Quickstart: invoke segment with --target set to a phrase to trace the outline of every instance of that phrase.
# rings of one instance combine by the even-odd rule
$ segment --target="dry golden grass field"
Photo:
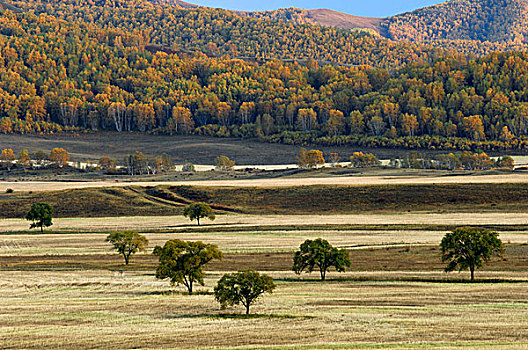
[[[244,180],[228,182],[188,182],[199,186],[181,186],[183,183],[27,182],[0,182],[0,349],[380,349],[528,349],[528,178],[520,174],[472,176],[355,176]],[[151,253],[154,247],[174,238],[218,244],[225,257],[208,265],[205,283],[191,297],[180,287],[155,279],[156,257]],[[438,244],[446,232],[464,224],[497,230],[505,246],[504,258],[496,258],[476,273],[477,282],[469,283],[469,272],[445,274]],[[225,273],[250,267],[275,277],[277,288],[253,307],[251,316],[244,316],[241,307],[221,310],[212,293],[217,280]],[[304,240],[319,237],[349,252],[353,266],[345,273],[330,272],[326,282],[320,282],[315,274],[295,275],[291,270],[293,253]],[[151,241],[146,252],[134,255],[128,267],[104,240],[109,232],[136,229]],[[55,208],[54,225],[43,233],[28,230],[29,223],[22,219],[29,206],[36,201],[50,202]],[[181,215],[182,208],[195,200],[211,203],[218,217],[212,222],[205,219],[199,228]]]
[[[192,226],[182,217],[137,217],[56,219],[52,231],[42,234],[27,231],[28,223],[18,219],[0,220],[0,349],[87,349],[352,349],[384,348],[407,349],[523,349],[528,347],[528,213],[456,213],[434,214],[392,213],[323,216],[245,215],[237,214],[223,215],[201,227]],[[468,283],[468,273],[443,273],[438,243],[448,227],[457,224],[498,226],[507,249],[503,259],[496,259],[477,273],[477,283]],[[208,265],[206,284],[190,297],[180,288],[155,279],[156,258],[151,254],[153,247],[173,238],[204,241],[217,244],[224,253],[225,259]],[[252,310],[253,315],[243,317],[241,308],[220,309],[211,292],[222,273],[252,267],[273,276],[277,284],[276,292],[263,298]],[[291,270],[292,254],[305,238],[325,237],[334,245],[349,249],[352,268],[344,274],[330,272],[328,281],[319,282],[316,275],[295,275]],[[104,241],[108,231],[137,228],[151,241],[148,251],[134,255],[129,266],[124,267],[122,257],[114,253]]]
[[[233,180],[179,181],[149,181],[148,186],[195,186],[218,187],[250,187],[269,188],[299,186],[330,185],[348,186],[391,185],[430,184],[516,184],[528,184],[528,175],[523,173],[511,174],[469,175],[449,175],[443,174],[439,176],[421,175],[401,176],[347,176],[292,178],[270,178]],[[44,192],[74,189],[92,188],[115,187],[144,186],[146,182],[120,181],[69,181],[65,182],[47,181],[0,181],[0,193],[5,192],[8,188],[18,192],[30,191],[35,192]]]
[[[206,230],[221,231],[228,227],[247,226],[251,227],[256,226],[263,230],[265,226],[273,226],[277,227],[286,226],[296,228],[319,226],[345,226],[350,225],[362,227],[370,225],[389,226],[398,225],[404,227],[411,225],[426,226],[430,225],[443,226],[475,226],[479,225],[494,226],[525,226],[528,231],[528,213],[510,212],[461,213],[393,213],[325,215],[260,215],[234,214],[218,215],[213,222],[205,220],[200,228],[195,227],[189,220],[182,216],[140,216],[118,217],[78,218],[55,218],[53,227],[47,230],[66,232],[105,232],[119,230],[165,231],[170,230],[178,231],[193,230]],[[0,224],[0,233],[18,232],[28,229],[29,223],[22,219],[1,219]]]

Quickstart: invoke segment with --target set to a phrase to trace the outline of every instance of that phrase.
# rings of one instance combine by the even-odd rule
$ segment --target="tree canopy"
[[[200,241],[193,242],[175,239],[166,242],[164,246],[156,246],[153,253],[159,257],[159,264],[156,270],[156,278],[161,279],[170,279],[172,285],[183,284],[191,295],[195,282],[204,285],[204,274],[203,267],[213,259],[222,259],[223,255],[216,245],[212,244],[206,244]]]
[[[493,232],[482,228],[462,227],[446,234],[442,240],[440,245],[442,250],[442,260],[448,263],[445,269],[446,272],[453,271],[457,269],[460,271],[469,269],[471,274],[471,280],[474,281],[474,274],[475,270],[482,267],[484,262],[489,262],[492,256],[496,256],[501,257],[503,253],[503,248],[502,243],[497,232]]]
[[[40,202],[41,203],[36,203],[32,205],[29,211],[26,216],[26,220],[34,222],[30,225],[30,229],[40,227],[42,233],[44,227],[48,227],[52,225],[53,207],[46,203]]]
[[[220,156],[215,159],[215,161],[216,169],[219,170],[225,171],[230,170],[232,170],[235,165],[235,161],[231,160],[229,157],[225,156]]]
[[[242,17],[227,11],[212,9],[185,9],[143,1],[88,1],[59,0],[22,2],[18,5],[33,12],[1,12],[0,69],[0,133],[36,134],[108,130],[176,134],[192,134],[222,137],[256,137],[265,141],[291,144],[354,145],[365,147],[422,148],[466,151],[516,149],[528,149],[528,52],[493,53],[482,57],[466,56],[420,48],[408,43],[395,43],[367,34],[309,25]]]
[[[306,240],[295,253],[293,261],[293,271],[298,274],[306,270],[307,273],[312,273],[316,268],[320,273],[321,279],[325,281],[327,271],[333,266],[337,272],[344,272],[346,268],[351,266],[350,256],[345,249],[338,249],[334,247],[326,240],[320,238],[313,240]]]
[[[69,160],[69,154],[65,149],[61,148],[55,148],[51,150],[49,158],[51,162],[53,162],[57,164],[57,166],[61,168],[65,166]]]
[[[208,204],[204,203],[194,203],[187,206],[184,210],[184,216],[189,218],[191,220],[197,220],[197,224],[199,227],[201,218],[207,218],[214,221],[216,217],[212,209]]]
[[[222,308],[235,305],[242,304],[246,310],[246,314],[250,314],[250,306],[260,297],[265,293],[272,293],[276,286],[271,277],[253,270],[244,270],[236,273],[226,274],[219,280],[214,290],[216,300],[220,303]]]
[[[148,239],[144,236],[135,231],[125,231],[123,232],[114,232],[107,236],[106,241],[112,244],[114,248],[118,253],[122,254],[125,260],[125,264],[128,266],[131,255],[144,250],[148,245]]]
[[[455,49],[460,52],[478,54],[488,53],[493,51],[526,50],[526,43],[525,36],[528,30],[527,22],[528,18],[528,4],[522,0],[455,0],[442,3],[435,6],[420,9],[388,18],[383,25],[387,30],[386,36],[394,40],[432,43],[441,46]]]

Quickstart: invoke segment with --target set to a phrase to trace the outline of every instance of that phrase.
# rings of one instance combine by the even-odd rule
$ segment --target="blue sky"
[[[206,6],[238,10],[264,10],[291,7],[305,8],[309,9],[318,8],[327,8],[355,15],[361,16],[384,17],[443,2],[445,1],[440,0],[347,0],[269,0],[186,0],[188,2]]]

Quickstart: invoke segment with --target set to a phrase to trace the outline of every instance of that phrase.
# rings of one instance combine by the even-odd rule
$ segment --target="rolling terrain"
[[[528,183],[498,183],[500,178],[481,178],[484,182],[471,183],[471,178],[451,178],[451,182],[443,183],[442,178],[430,178],[428,183],[420,183],[419,179],[413,178],[403,179],[408,183],[398,183],[398,179],[381,178],[366,178],[362,181],[373,180],[368,185],[353,178],[302,179],[259,181],[233,179],[228,181],[208,182],[126,183],[93,182],[77,183],[41,182],[13,183],[0,183],[0,218],[23,218],[33,203],[46,202],[53,206],[57,217],[149,216],[166,215],[176,215],[182,213],[185,206],[195,202],[206,202],[221,213],[302,215],[307,214],[353,214],[369,212],[391,213],[404,212],[470,212],[476,210],[484,212],[521,212],[526,210],[528,199]],[[7,194],[4,188],[9,188],[15,191]],[[503,177],[502,181],[508,181],[508,177]]]
[[[326,9],[310,9],[288,8],[259,12],[235,12],[242,15],[256,18],[288,21],[297,24],[311,24],[327,26],[350,30],[367,30],[390,40],[428,43],[470,54],[484,54],[495,51],[513,50],[525,50],[527,46],[528,28],[526,24],[528,20],[528,3],[524,0],[451,0],[443,3],[384,18],[361,17]],[[180,4],[184,7],[189,4]]]
[[[493,48],[523,47],[522,9],[513,1],[456,0],[395,19],[360,18],[330,11],[289,9],[257,14],[239,14],[219,9],[206,9],[179,0],[149,2],[141,0],[38,0],[14,2],[22,11],[0,10],[0,187],[0,349],[215,349],[219,350],[460,349],[517,349],[528,348],[528,177],[525,170],[445,171],[428,169],[356,168],[208,171],[193,174],[159,166],[167,157],[156,159],[159,175],[117,175],[113,166],[95,171],[54,166],[31,169],[27,161],[8,170],[15,155],[61,147],[70,151],[72,161],[98,160],[105,155],[120,161],[139,150],[151,158],[168,152],[176,163],[212,164],[218,155],[227,155],[241,165],[293,164],[301,146],[319,148],[326,154],[339,151],[344,161],[357,150],[373,152],[382,160],[408,154],[404,149],[427,149],[428,154],[467,150],[465,157],[481,164],[490,158],[476,152],[525,154],[528,148],[528,53],[496,53],[479,59],[432,49],[435,44],[478,53]],[[204,281],[189,295],[182,286],[158,278],[156,247],[175,239],[218,245],[224,257],[206,264]],[[445,234],[465,225],[497,232],[504,248],[503,256],[494,256],[478,269],[474,282],[467,271],[446,273],[440,243]],[[273,277],[277,288],[254,303],[251,315],[244,315],[241,305],[222,309],[215,299],[215,285],[224,274],[250,268]],[[317,274],[293,273],[293,256],[304,241],[323,238],[351,259],[351,266],[341,273],[331,268],[325,282]],[[107,240],[109,234],[131,230],[146,237],[150,243],[127,264]],[[53,207],[53,226],[32,230],[26,216],[33,204],[44,202]],[[214,220],[191,221],[183,215],[185,207],[198,202],[208,203],[216,215]],[[204,254],[171,265],[178,269],[208,257]],[[391,35],[408,35],[400,43],[385,39]],[[428,42],[424,47],[407,41]],[[456,21],[455,27],[441,20]],[[495,40],[482,46],[480,40]]]
[[[222,223],[200,227],[192,226],[183,216],[150,218],[143,217],[58,219],[55,233],[35,234],[17,231],[20,224],[27,228],[27,222],[14,221],[0,237],[0,291],[5,297],[1,299],[0,347],[5,348],[37,348],[80,349],[89,347],[109,349],[152,348],[205,349],[331,349],[400,348],[413,349],[433,348],[446,349],[518,349],[528,344],[526,337],[527,260],[526,227],[516,225],[527,219],[525,214],[503,216],[474,214],[418,215],[403,213],[399,215],[329,216],[245,216],[219,217]],[[477,283],[467,283],[467,273],[445,275],[438,242],[448,227],[428,228],[423,223],[445,223],[451,221],[461,223],[509,223],[500,237],[506,242],[505,259],[495,259],[478,272]],[[153,247],[175,237],[217,244],[224,253],[224,259],[208,264],[204,286],[199,286],[194,295],[188,295],[180,288],[155,278],[156,258],[151,254]],[[243,316],[237,307],[221,310],[215,301],[212,291],[216,281],[224,272],[238,270],[241,266],[254,268],[273,277],[278,287],[273,294],[266,296],[254,306],[252,316]],[[321,282],[311,275],[297,275],[290,271],[293,253],[303,239],[325,236],[333,245],[348,249],[353,264],[349,271],[341,274],[331,271],[327,281]],[[121,257],[104,240],[108,231],[132,228],[140,230],[152,244],[146,252],[136,254],[126,268]],[[386,228],[338,226],[324,228],[313,224],[337,222],[354,223],[390,223]],[[291,223],[288,227],[277,226],[280,220]],[[401,226],[390,226],[399,221]]]
[[[495,53],[479,58],[451,54],[432,47],[388,40],[372,35],[327,27],[242,16],[220,9],[196,8],[187,9],[144,1],[128,2],[120,0],[92,3],[82,0],[71,4],[66,0],[49,3],[40,0],[32,3],[14,2],[28,12],[16,14],[3,13],[3,40],[0,44],[6,56],[0,96],[6,102],[0,115],[0,131],[6,134],[48,134],[66,132],[135,131],[152,134],[250,138],[273,143],[338,147],[430,149],[448,151],[496,152],[506,150],[525,152],[528,148],[528,93],[526,89],[528,55],[515,52]],[[497,3],[491,18],[503,12]],[[161,53],[152,47],[169,48]],[[499,33],[502,27],[490,23]],[[76,55],[62,55],[73,50]]]
[[[526,50],[528,31],[528,3],[524,0],[451,0],[440,4],[385,18],[371,18],[359,17],[326,9],[302,9],[292,8],[256,13],[251,15],[260,18],[280,19],[297,23],[307,23],[323,25],[346,29],[368,29],[390,40],[429,43],[446,47],[465,53],[481,54],[512,49]]]
[[[386,29],[383,24],[386,19],[381,18],[365,17],[357,16],[336,11],[329,9],[308,9],[286,8],[277,10],[258,12],[243,12],[237,11],[239,14],[256,18],[289,21],[298,24],[313,24],[334,27],[347,30],[366,29],[381,35],[386,36]]]

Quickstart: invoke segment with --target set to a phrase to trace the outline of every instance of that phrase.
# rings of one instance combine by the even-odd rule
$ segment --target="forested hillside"
[[[345,65],[370,65],[375,67],[392,68],[400,67],[408,62],[429,61],[440,51],[429,47],[392,42],[375,36],[327,27],[306,25],[297,25],[291,22],[271,20],[261,20],[238,15],[228,10],[206,8],[188,9],[170,5],[170,0],[158,0],[151,2],[144,0],[36,0],[31,2],[17,1],[13,2],[22,8],[34,10],[36,14],[46,13],[68,21],[79,21],[92,24],[102,28],[116,28],[140,35],[144,38],[143,44],[160,45],[174,51],[182,49],[203,52],[213,56],[227,55],[254,59],[313,60]]]
[[[407,41],[433,45],[457,51],[461,53],[482,55],[496,51],[517,50],[528,50],[528,2],[524,0],[452,0],[441,4],[420,9],[412,12],[400,14],[387,18],[368,18],[358,17],[325,9],[311,10],[289,8],[248,14],[256,18],[279,19],[296,23],[308,23],[341,28],[367,30],[389,39],[401,42]]]
[[[396,40],[428,41],[441,39],[456,40],[476,40],[481,41],[527,43],[525,36],[528,32],[528,2],[524,0],[452,0],[438,5],[395,16],[390,19],[389,35]]]
[[[258,63],[228,57],[211,57],[197,52],[191,55],[148,51],[147,46],[157,37],[152,33],[165,33],[165,27],[156,23],[158,16],[163,19],[163,8],[149,8],[142,2],[136,14],[103,8],[92,13],[72,5],[86,2],[71,0],[72,6],[61,5],[48,11],[60,15],[64,21],[47,14],[3,12],[0,17],[0,133],[48,133],[60,131],[106,130],[177,134],[191,133],[214,136],[257,137],[274,142],[293,143],[350,144],[370,146],[455,149],[476,149],[528,148],[528,53],[497,53],[476,59],[453,55],[428,62],[419,60],[397,70],[359,66],[321,65],[314,61],[303,63],[274,60]],[[199,8],[182,13],[183,18],[201,15]],[[203,22],[207,32],[224,21]],[[204,16],[219,14],[230,16],[229,12],[206,10]],[[128,11],[133,11],[131,2],[119,3]],[[250,22],[265,28],[265,23],[251,18]],[[143,19],[151,12],[156,20]],[[302,25],[305,31],[312,26]]]
[[[452,0],[438,5],[395,16],[387,19],[384,25],[388,28],[388,37],[399,41],[406,40],[425,43],[430,42],[438,42],[445,46],[458,47],[460,51],[480,54],[494,50],[521,49],[526,50],[528,41],[528,2],[524,0]]]

